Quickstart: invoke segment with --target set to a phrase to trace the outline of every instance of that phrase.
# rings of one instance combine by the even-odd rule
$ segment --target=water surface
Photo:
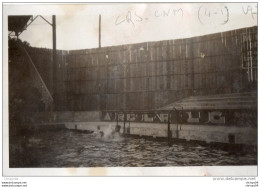
[[[203,145],[196,143],[185,142],[181,143],[174,142],[169,145],[167,141],[159,141],[155,139],[127,137],[117,136],[113,138],[104,138],[96,137],[91,134],[81,133],[73,131],[61,130],[60,131],[42,132],[35,133],[28,138],[11,140],[10,149],[10,167],[84,167],[135,167],[182,166],[218,166],[241,165],[257,165],[257,154],[255,150],[244,151],[242,150],[232,151],[220,148],[213,148],[207,145]]]

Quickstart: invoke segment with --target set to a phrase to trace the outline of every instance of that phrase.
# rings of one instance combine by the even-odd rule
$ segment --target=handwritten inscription
[[[201,6],[200,7],[198,11],[198,19],[201,24],[212,23],[214,20],[216,23],[216,20],[218,25],[220,23],[222,25],[227,24],[229,20],[229,10],[227,6],[226,6],[219,8],[212,8]]]
[[[143,21],[143,18],[142,17],[138,15],[136,11],[132,12],[133,11],[128,11],[125,17],[121,18],[123,17],[118,16],[116,19],[115,25],[118,25],[124,22],[129,23],[133,25],[134,28],[135,26],[135,22],[139,22]]]
[[[254,19],[256,19],[254,18],[258,16],[256,16],[257,14],[257,6],[246,5],[248,6],[244,6],[243,5],[242,10],[245,15],[251,15],[253,20]]]
[[[178,17],[183,17],[184,13],[184,11],[180,8],[176,9],[168,8],[170,9],[162,10],[157,10],[153,12],[152,16],[148,17],[143,17],[136,12],[138,11],[129,11],[123,16],[117,16],[116,20],[115,21],[115,25],[119,25],[123,23],[127,23],[132,25],[134,28],[136,22],[142,22],[147,21],[152,18],[169,17],[173,17],[171,16]]]
[[[157,17],[162,17],[175,16],[179,16],[183,17],[184,12],[183,11],[180,7],[179,9],[170,9],[159,11],[157,10],[154,12],[154,16]]]
[[[138,22],[143,22],[148,21],[152,19],[165,18],[174,18],[181,19],[185,16],[185,12],[182,8],[175,7],[177,8],[171,8],[160,10],[156,10],[152,12],[151,13],[151,14],[146,16],[146,17],[142,15],[136,11],[129,11],[124,15],[117,16],[115,21],[115,25],[119,25],[123,23],[129,24],[135,27]],[[212,6],[202,5],[194,12],[197,12],[197,19],[199,23],[203,25],[208,24],[212,24],[223,25],[227,24],[230,20],[230,14],[232,14],[229,9],[228,6]],[[252,17],[252,19],[256,19],[257,17],[257,6],[249,5],[243,5],[245,6],[241,6],[241,12],[239,12],[243,15],[248,16],[248,15]],[[190,13],[186,13],[188,15],[190,15]]]

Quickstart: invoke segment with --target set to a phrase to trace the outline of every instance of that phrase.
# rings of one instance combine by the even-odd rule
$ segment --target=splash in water
[[[122,138],[120,134],[120,128],[122,128],[118,125],[114,126],[113,125],[109,125],[109,126],[102,130],[101,130],[100,126],[97,126],[97,131],[93,132],[93,136],[97,137],[95,138],[100,138],[106,140],[121,140]]]

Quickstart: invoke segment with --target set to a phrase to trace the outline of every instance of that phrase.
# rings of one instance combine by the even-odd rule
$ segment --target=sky
[[[109,3],[98,4],[93,3],[89,4],[10,4],[4,4],[4,15],[7,20],[7,15],[41,15],[51,22],[51,15],[56,15],[57,33],[57,49],[69,50],[93,48],[98,48],[99,25],[99,15],[101,15],[101,46],[111,46],[145,42],[185,38],[220,32],[258,25],[257,24],[257,3]],[[19,36],[21,40],[29,42],[31,46],[35,47],[52,48],[52,27],[39,17]]]

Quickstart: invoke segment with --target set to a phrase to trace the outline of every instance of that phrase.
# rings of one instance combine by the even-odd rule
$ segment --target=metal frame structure
[[[52,37],[53,43],[53,61],[52,65],[53,73],[53,93],[54,107],[55,107],[56,89],[56,81],[57,75],[56,77],[57,72],[56,67],[57,56],[56,47],[56,16],[54,15],[52,15],[52,23],[50,23],[47,19],[40,15],[35,15],[37,16],[14,16],[17,18],[24,18],[24,22],[29,17],[31,18],[24,24],[25,23],[20,23],[20,28],[15,29],[15,25],[12,25],[13,27],[14,28],[9,30],[9,26],[8,24],[8,29],[10,32],[8,35],[9,37],[14,36],[16,36],[18,40],[19,37],[23,32],[25,30],[39,17],[43,19],[45,22],[51,26],[52,26],[53,38]],[[19,23],[19,20],[17,20],[13,22],[13,24],[18,23]],[[15,33],[15,35],[11,35],[14,31]],[[9,17],[8,20],[9,18],[11,19],[13,17]],[[7,23],[10,24],[11,26],[11,23]]]

